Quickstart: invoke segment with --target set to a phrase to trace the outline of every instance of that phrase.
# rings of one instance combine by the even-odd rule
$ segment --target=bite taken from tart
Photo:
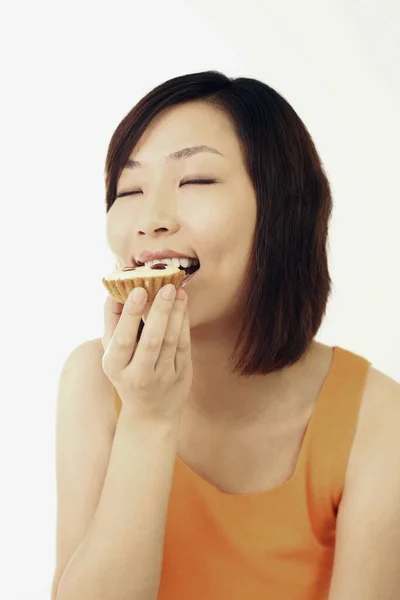
[[[144,263],[136,261],[134,266],[130,265],[121,268],[117,267],[112,273],[102,279],[102,283],[115,300],[123,304],[125,303],[131,290],[137,287],[142,287],[146,290],[148,295],[147,302],[153,302],[159,290],[165,285],[172,283],[177,290],[181,285],[183,287],[199,268],[199,263],[198,259],[178,258],[159,258]]]

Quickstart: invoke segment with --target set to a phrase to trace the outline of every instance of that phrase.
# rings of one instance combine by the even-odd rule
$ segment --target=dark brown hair
[[[330,186],[311,136],[302,121],[287,101],[273,89],[264,83],[250,78],[229,78],[215,70],[176,77],[158,86],[141,99],[119,124],[110,141],[105,168],[107,213],[115,199],[118,179],[129,156],[149,124],[163,109],[189,101],[203,101],[224,112],[232,123],[242,148],[244,162],[254,187],[257,204],[257,222],[247,279],[243,286],[241,304],[245,316],[230,363],[232,372],[243,375],[267,374],[295,363],[304,355],[321,325],[331,289],[331,281],[328,269],[327,250],[328,224],[332,209]]]

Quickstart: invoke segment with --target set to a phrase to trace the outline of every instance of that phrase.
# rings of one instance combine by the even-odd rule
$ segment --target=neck
[[[228,359],[233,349],[233,340],[214,330],[212,335],[192,332],[191,348],[193,368],[193,382],[188,402],[188,408],[194,410],[196,414],[207,420],[220,423],[251,422],[266,414],[272,418],[277,418],[287,410],[287,403],[304,391],[300,379],[300,374],[304,373],[306,364],[314,349],[314,342],[304,358],[296,364],[281,371],[265,375],[241,376],[230,371],[228,363]]]

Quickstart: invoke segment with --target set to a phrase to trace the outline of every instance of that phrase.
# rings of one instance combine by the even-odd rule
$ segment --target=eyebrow
[[[199,153],[206,152],[222,156],[224,156],[221,152],[214,148],[204,145],[197,146],[187,147],[172,153],[165,157],[166,162],[179,160],[191,157]],[[138,161],[128,159],[125,164],[124,169],[132,169],[144,166]]]

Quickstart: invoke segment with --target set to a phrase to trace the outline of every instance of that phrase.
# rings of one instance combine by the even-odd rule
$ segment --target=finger
[[[177,374],[182,373],[187,366],[191,360],[191,348],[190,325],[188,309],[187,301],[184,314],[183,321],[177,345],[175,357],[175,369]]]
[[[155,368],[162,368],[168,364],[175,368],[174,365],[177,346],[183,322],[187,300],[187,295],[181,287],[177,292],[167,325],[159,356]]]
[[[147,299],[147,291],[143,288],[135,288],[129,295],[123,307],[122,311],[107,349],[105,359],[106,363],[112,365],[112,371],[119,372],[125,368],[131,359],[136,347],[138,330],[144,306]]]
[[[141,335],[139,343],[135,352],[135,366],[143,372],[149,372],[154,369],[159,356],[176,293],[176,288],[171,284],[162,287],[158,293],[149,311],[147,319]],[[166,299],[165,295],[169,292],[170,296]]]
[[[104,305],[104,324],[102,342],[104,351],[106,350],[110,342],[112,336],[120,318],[123,308],[124,304],[117,302],[109,293]]]

